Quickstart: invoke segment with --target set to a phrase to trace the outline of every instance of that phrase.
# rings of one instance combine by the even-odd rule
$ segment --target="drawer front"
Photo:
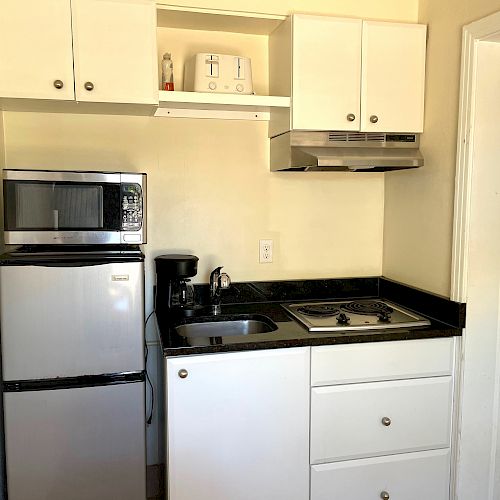
[[[343,460],[450,447],[450,437],[452,392],[452,377],[438,377],[436,378],[407,380],[313,388],[311,392],[311,464],[316,464]]]
[[[368,381],[389,380],[451,375],[453,370],[454,354],[454,338],[439,338],[437,339],[418,339],[414,340],[313,347],[311,363],[311,382],[312,386],[330,385]]]
[[[351,500],[361,500],[368,499],[379,500],[383,497],[396,500],[449,500],[450,464],[450,454],[448,449],[389,456],[312,466],[311,471],[311,500],[330,500],[334,499]]]

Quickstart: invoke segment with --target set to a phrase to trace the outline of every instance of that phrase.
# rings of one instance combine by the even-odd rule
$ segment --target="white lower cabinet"
[[[449,447],[450,443],[451,377],[430,378],[333,386],[313,388],[311,396],[311,463],[313,464],[365,457]]]
[[[344,346],[307,347],[166,358],[167,441],[167,499],[176,500],[450,500],[451,430],[453,404],[455,339],[449,338],[372,343]]]
[[[449,498],[450,451],[446,449],[347,461],[330,464],[311,466],[311,500],[378,500],[383,499],[406,500],[445,500]]]
[[[171,358],[166,360],[167,392],[167,487],[169,500],[306,500],[309,496],[309,393],[310,349],[305,347],[286,349],[242,352]]]

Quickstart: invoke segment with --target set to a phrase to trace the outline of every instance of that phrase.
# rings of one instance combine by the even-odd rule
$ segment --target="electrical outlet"
[[[267,240],[259,240],[259,263],[272,263],[273,259],[273,240],[265,239]]]

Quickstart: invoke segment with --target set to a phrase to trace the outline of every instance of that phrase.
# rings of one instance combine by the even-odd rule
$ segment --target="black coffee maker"
[[[193,255],[171,254],[161,255],[155,258],[156,272],[157,278],[155,308],[158,316],[171,315],[188,316],[194,313],[194,289],[189,279],[197,274],[198,257]]]

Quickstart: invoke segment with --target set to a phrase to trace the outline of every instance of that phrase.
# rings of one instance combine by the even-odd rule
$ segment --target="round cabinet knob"
[[[374,115],[371,115],[370,118],[370,122],[375,124],[376,123],[378,122],[378,116]]]
[[[55,80],[53,83],[54,87],[57,89],[62,89],[64,85],[63,82],[64,81],[59,80]]]
[[[381,420],[381,423],[385,426],[390,426],[391,424],[391,419],[387,417],[383,417]]]
[[[237,84],[236,86],[236,90],[239,92],[243,92],[244,88],[245,87],[241,84]]]
[[[389,500],[390,498],[390,496],[388,492],[386,491],[382,491],[380,494],[380,498],[383,500]]]
[[[346,117],[349,122],[351,122],[355,121],[355,117],[356,118],[354,114],[351,113],[346,116],[348,117]]]
[[[186,369],[182,369],[178,371],[178,376],[183,379],[187,378],[188,374],[188,371]]]
[[[94,88],[94,84],[91,82],[85,82],[84,87],[87,91],[92,91]]]
[[[209,82],[208,86],[210,90],[215,90],[216,88],[216,83],[214,82]]]

